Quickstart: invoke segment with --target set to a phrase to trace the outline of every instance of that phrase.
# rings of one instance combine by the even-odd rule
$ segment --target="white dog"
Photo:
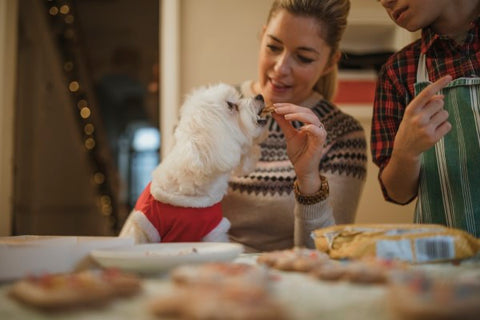
[[[174,147],[153,172],[151,182],[145,189],[139,198],[135,207],[120,232],[120,237],[133,237],[136,243],[155,242],[227,241],[227,232],[230,227],[230,222],[222,216],[220,201],[227,191],[230,174],[244,175],[253,170],[260,154],[258,143],[264,138],[266,120],[262,112],[265,106],[263,98],[260,94],[254,98],[242,98],[234,87],[223,83],[197,89],[187,98],[180,111],[180,120],[174,134],[175,142]]]

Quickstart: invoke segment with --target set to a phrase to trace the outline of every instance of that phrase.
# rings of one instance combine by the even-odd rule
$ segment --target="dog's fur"
[[[241,98],[237,90],[229,85],[221,83],[216,85],[198,88],[188,96],[180,111],[180,120],[175,130],[174,136],[175,142],[172,149],[154,171],[150,188],[151,195],[158,201],[177,207],[205,208],[220,202],[227,190],[229,177],[233,174],[243,175],[253,170],[260,153],[258,144],[265,136],[265,119],[262,111],[265,106],[263,99],[260,95],[254,98]],[[148,236],[148,231],[151,227],[145,225],[146,221],[135,220],[136,207],[122,229],[120,236],[134,236],[137,242],[151,242],[156,240]]]

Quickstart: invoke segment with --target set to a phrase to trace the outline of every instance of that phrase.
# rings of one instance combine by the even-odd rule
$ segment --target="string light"
[[[96,143],[94,139],[90,137],[86,139],[84,143],[85,147],[87,150],[91,150],[95,147]]]
[[[72,71],[74,66],[72,62],[70,61],[66,61],[68,62],[65,62],[63,66],[64,66],[64,71],[69,72],[71,72]]]
[[[80,110],[81,109],[88,106],[88,104],[86,100],[85,99],[81,99],[77,102],[77,106]]]
[[[105,176],[100,172],[96,172],[93,177],[93,179],[94,183],[98,185],[103,184],[105,180]]]
[[[78,82],[77,81],[73,81],[69,83],[69,90],[72,92],[77,92],[79,90],[80,86]]]
[[[84,126],[84,133],[87,135],[92,135],[94,133],[95,129],[94,125],[90,123],[89,123]]]
[[[67,5],[62,5],[60,8],[60,13],[64,14],[65,15],[69,13],[70,11],[70,7]]]
[[[74,16],[72,15],[67,15],[65,18],[65,23],[70,24],[72,24],[74,21]]]
[[[71,96],[72,101],[78,115],[79,130],[82,134],[84,147],[92,168],[92,172],[91,181],[97,190],[99,212],[103,216],[107,218],[107,223],[113,230],[115,234],[119,227],[117,218],[115,213],[116,205],[116,197],[112,191],[112,186],[106,170],[107,166],[105,162],[104,157],[97,146],[98,140],[96,136],[95,119],[94,117],[95,109],[87,95],[86,91],[80,84],[79,80],[82,80],[78,66],[78,47],[75,20],[75,10],[71,0],[46,0],[45,3],[48,16],[52,27],[51,29],[57,38],[58,48],[62,58],[61,62],[67,81],[67,86]]]
[[[49,11],[49,14],[53,16],[57,15],[59,11],[57,7],[53,6],[55,7],[51,7]]]
[[[88,107],[84,107],[80,110],[80,114],[83,119],[86,119],[90,117],[91,113],[90,109]]]

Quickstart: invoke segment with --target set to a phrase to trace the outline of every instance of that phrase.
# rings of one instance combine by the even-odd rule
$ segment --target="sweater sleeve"
[[[336,224],[349,224],[355,222],[356,214],[358,207],[365,182],[365,180],[351,175],[337,174],[331,172],[327,172],[322,174],[328,179],[329,183],[330,193],[328,199],[333,211],[333,214]]]
[[[311,235],[314,230],[330,226],[336,224],[333,215],[333,211],[328,199],[312,205],[303,205],[297,202],[296,203],[294,209],[294,245],[297,246],[310,248],[314,248],[314,242]]]
[[[347,224],[354,223],[358,206],[366,180],[367,166],[367,159],[366,140],[364,132],[359,123],[350,118],[349,120],[351,131],[335,138],[327,148],[325,156],[322,159],[320,166],[320,173],[326,177],[329,183],[330,193],[328,199],[333,211],[333,214],[336,224]]]

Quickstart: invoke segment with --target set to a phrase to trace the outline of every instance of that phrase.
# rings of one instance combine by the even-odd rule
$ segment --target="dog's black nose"
[[[258,94],[255,98],[255,100],[258,100],[264,102],[264,99],[262,95],[260,94]]]

